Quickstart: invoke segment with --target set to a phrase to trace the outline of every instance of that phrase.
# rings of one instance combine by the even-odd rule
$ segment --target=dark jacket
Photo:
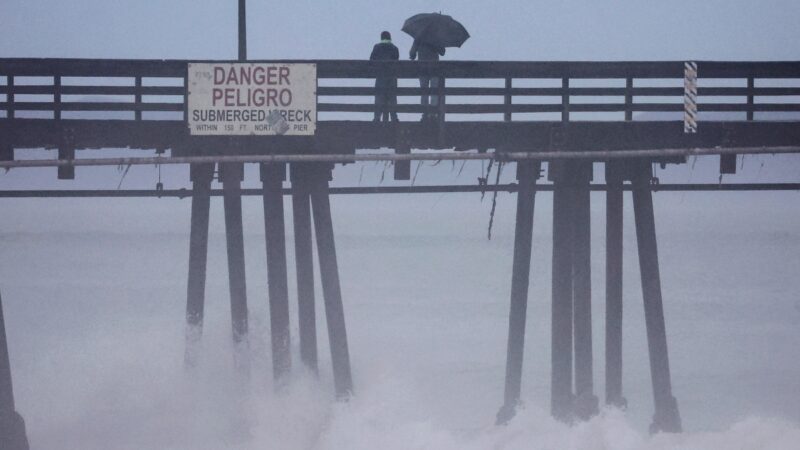
[[[438,61],[440,54],[442,57],[445,53],[445,49],[443,48],[433,46],[415,39],[415,40],[410,50],[409,57],[413,60],[417,58],[422,61]]]
[[[399,60],[399,49],[390,41],[384,40],[379,43],[374,45],[372,52],[370,56],[370,60],[379,61],[394,61]],[[396,87],[398,81],[393,77],[378,77],[376,80],[376,87]]]
[[[399,60],[399,51],[397,47],[390,41],[384,40],[374,46],[372,52],[370,56],[370,60]]]

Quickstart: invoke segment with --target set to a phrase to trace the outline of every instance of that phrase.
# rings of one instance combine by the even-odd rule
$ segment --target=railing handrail
[[[441,61],[435,62],[413,61],[324,60],[253,60],[248,63],[312,63],[317,65],[318,78],[372,78],[381,74],[392,74],[400,78],[410,78],[432,73],[451,78],[634,78],[674,78],[683,76],[684,61]],[[0,58],[0,76],[37,76],[88,77],[94,76],[149,77],[181,77],[185,75],[186,65],[191,62],[206,63],[233,63],[238,61],[230,60],[85,59],[53,58]],[[708,61],[698,60],[699,76],[706,78],[800,78],[800,61]]]

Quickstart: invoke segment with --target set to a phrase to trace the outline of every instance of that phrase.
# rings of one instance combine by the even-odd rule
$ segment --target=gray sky
[[[365,58],[383,28],[392,32],[401,51],[408,50],[411,40],[399,30],[404,19],[417,12],[440,11],[455,16],[473,35],[463,48],[449,50],[448,59],[551,60],[674,60],[697,59],[730,60],[800,60],[800,3],[796,0],[545,0],[454,1],[314,0],[270,1],[249,0],[248,5],[249,54],[251,59],[352,59]],[[237,0],[1,0],[0,5],[0,57],[165,58],[188,59],[235,59]]]

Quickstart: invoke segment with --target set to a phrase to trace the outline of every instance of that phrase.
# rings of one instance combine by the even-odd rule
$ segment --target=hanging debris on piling
[[[502,171],[503,162],[499,161],[497,169],[495,185],[495,189],[493,194],[492,203],[490,214],[490,218],[488,228],[487,239],[491,241],[491,234],[493,225],[493,221],[496,208],[496,201],[498,192],[498,188]]]

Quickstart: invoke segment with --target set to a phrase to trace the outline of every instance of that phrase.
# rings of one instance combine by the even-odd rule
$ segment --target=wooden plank
[[[317,112],[375,112],[375,105],[371,103],[354,103],[350,104],[346,103],[317,103]],[[425,111],[425,107],[419,104],[399,104],[395,107],[397,112],[415,112],[420,113]]]
[[[566,93],[569,95],[598,96],[610,95],[615,96],[623,96],[626,92],[626,88],[570,88],[566,90],[559,88],[514,88],[492,87],[444,87],[444,95],[475,96],[503,96],[507,95],[522,96],[560,96]],[[321,96],[363,96],[374,95],[376,91],[374,87],[328,87],[318,87],[317,93]],[[636,95],[683,95],[683,88],[670,88],[666,90],[662,88],[642,88],[642,92]],[[394,91],[399,96],[417,96],[432,92],[431,89],[404,87],[399,87]]]
[[[171,198],[179,198],[196,197],[198,193],[190,189],[167,189],[159,191],[152,189],[138,189],[104,190],[86,189],[70,190],[64,189],[52,190],[37,189],[33,190],[0,190],[0,198],[41,198],[45,197],[60,198],[144,198],[148,197]],[[462,193],[499,192],[517,193],[518,187],[517,183],[484,186],[472,185],[433,185],[334,187],[330,188],[330,195],[401,194]],[[706,192],[729,191],[800,191],[800,183],[697,183],[677,184],[670,183],[654,186],[653,192]],[[602,192],[616,189],[606,184],[592,184],[589,189],[594,192]],[[553,184],[540,184],[534,188],[537,193],[553,192]],[[262,196],[262,189],[241,189],[242,196]],[[295,191],[291,188],[282,188],[283,195],[292,195]],[[222,196],[222,189],[213,189],[210,196]],[[632,186],[626,185],[620,188],[623,191],[630,191]]]
[[[698,95],[705,96],[745,96],[749,95],[770,96],[796,96],[800,95],[800,88],[784,87],[762,87],[758,88],[752,87],[705,87],[707,88],[698,87]]]
[[[561,78],[565,77],[576,78],[625,78],[629,76],[640,78],[681,78],[683,73],[683,62],[518,62],[496,61],[461,61],[417,62],[409,61],[387,62],[371,62],[360,60],[352,61],[316,61],[319,78],[373,78],[379,75],[391,74],[403,78],[413,78],[422,75],[439,75],[449,78]]]
[[[58,148],[65,133],[72,137],[75,148],[172,148],[174,155],[218,154],[224,150],[230,154],[321,153],[351,152],[356,148],[371,149],[383,147],[394,148],[398,134],[404,136],[404,144],[414,148],[444,148],[456,146],[466,148],[493,148],[501,143],[517,150],[543,150],[548,148],[551,128],[561,122],[545,121],[483,122],[479,121],[456,121],[447,123],[445,139],[439,143],[433,126],[414,121],[399,122],[389,127],[369,121],[322,121],[318,123],[316,135],[308,138],[280,136],[260,137],[190,137],[184,121],[62,119],[61,121],[18,118],[13,120],[0,119],[0,144],[22,149],[39,147]],[[733,141],[742,146],[775,146],[800,144],[800,129],[796,122],[750,121],[703,121],[703,133],[688,138],[682,134],[682,121],[582,121],[570,122],[564,149],[597,150],[708,147],[723,146]]]
[[[180,103],[143,103],[137,104],[132,102],[128,103],[112,102],[61,102],[61,111],[160,111],[164,112],[175,111],[184,111],[184,106]],[[13,102],[15,111],[52,111],[54,108],[54,102]],[[4,103],[0,103],[0,107],[6,106]]]
[[[138,91],[143,95],[184,95],[185,91],[183,87],[175,86],[143,86],[138,88],[135,86],[88,86],[66,85],[60,85],[60,91],[62,95],[136,95]],[[15,86],[14,91],[18,94],[29,94],[52,95],[57,91],[55,85],[27,85],[25,86]],[[0,94],[6,94],[9,90],[6,86],[0,85]]]
[[[147,103],[119,102],[61,102],[61,111],[146,111],[183,112],[185,106],[181,103]],[[563,104],[497,104],[448,104],[444,106],[447,113],[474,114],[484,114],[514,112],[560,112],[563,108]],[[634,103],[628,106],[624,103],[571,103],[569,109],[574,112],[618,112],[627,110],[645,112],[643,111],[659,112],[682,111],[683,105],[675,103]],[[698,107],[700,111],[731,112],[757,111],[768,112],[793,112],[800,111],[800,104],[780,103],[758,103],[751,105],[744,103],[701,103]],[[374,112],[375,104],[359,103],[319,103],[317,110],[323,112]],[[15,111],[52,111],[57,109],[56,102],[14,102],[13,106]],[[416,113],[424,112],[425,108],[421,105],[412,104],[397,105],[397,112]],[[0,101],[0,109],[6,109],[13,103]]]
[[[795,112],[800,111],[800,104],[757,103],[750,105],[746,103],[729,104],[723,103],[702,103],[698,105],[698,111],[731,112],[742,112],[746,111],[767,112]]]
[[[571,87],[566,90],[566,94],[573,96],[624,96],[628,94],[635,96],[682,96],[684,92],[682,87],[633,87],[627,88]],[[565,94],[565,90],[561,88],[512,88],[508,89],[500,87],[445,87],[444,91],[446,95],[473,96],[504,96],[508,94],[515,96],[561,96]],[[699,87],[697,95],[708,96],[745,96],[750,93],[761,96],[800,96],[800,88],[784,87],[766,87],[749,89],[745,87]],[[318,96],[370,96],[375,94],[375,87],[340,87],[329,86],[318,88]],[[429,89],[406,87],[400,87],[394,92],[399,96],[416,96],[431,93]]]
[[[445,106],[448,113],[473,114],[499,113],[512,112],[559,112],[563,109],[561,104],[513,104],[507,105],[500,103],[496,104],[449,104]]]
[[[705,61],[697,61],[698,68],[704,78],[745,78],[749,77],[762,78],[800,78],[800,61],[781,62],[771,61],[745,62],[727,62]]]
[[[0,75],[27,76],[51,76],[60,75],[64,77],[101,77],[105,76],[128,77],[140,76],[147,77],[184,77],[186,70],[187,61],[147,60],[97,59],[30,58],[5,58],[0,60]]]
[[[91,86],[61,85],[62,95],[136,95],[138,91],[143,95],[185,95],[185,89],[181,86],[102,86]],[[501,96],[508,94],[515,96],[561,96],[565,91],[561,88],[527,88],[447,87],[444,90],[446,95]],[[570,96],[624,96],[628,92],[635,96],[683,96],[683,88],[661,87],[611,88],[582,88],[570,87],[567,92]],[[800,88],[792,87],[761,87],[757,88],[737,87],[699,87],[698,94],[704,96],[745,96],[749,94],[760,96],[800,96]],[[370,96],[375,94],[375,87],[321,86],[317,90],[319,96]],[[16,94],[54,94],[56,88],[52,85],[28,85],[13,87]],[[396,91],[397,96],[417,96],[431,91],[422,88],[400,87]],[[0,85],[0,94],[11,92],[8,86]]]
[[[450,78],[565,78],[681,78],[683,74],[683,61],[580,62],[570,61],[538,62],[476,61],[415,62],[411,61],[381,62],[359,60],[273,60],[251,62],[276,63],[312,63],[317,64],[319,78],[372,78],[380,74],[394,74],[400,77],[414,78],[422,74],[441,75]],[[0,75],[35,76],[103,76],[182,77],[185,73],[187,60],[56,59],[14,58],[2,58],[0,62]],[[800,78],[800,62],[725,62],[697,61],[705,78]],[[236,62],[232,61],[195,61],[200,62]]]

